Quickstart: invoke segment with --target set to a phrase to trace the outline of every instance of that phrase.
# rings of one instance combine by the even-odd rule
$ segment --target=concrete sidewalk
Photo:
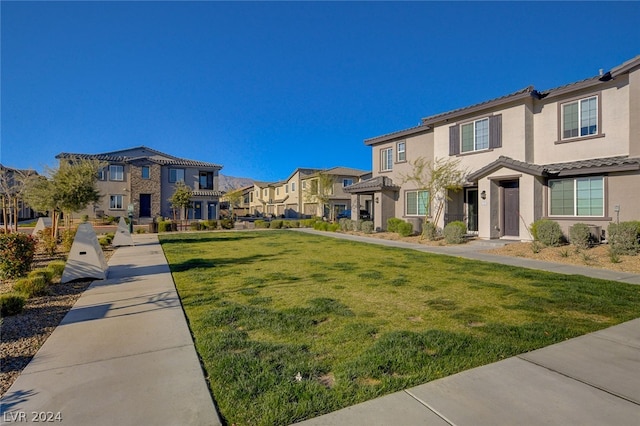
[[[168,266],[156,235],[134,235],[136,246],[118,248],[109,262],[108,280],[94,282],[84,293],[1,400],[2,424],[31,423],[34,413],[60,413],[63,425],[221,425],[220,420],[209,392]]]

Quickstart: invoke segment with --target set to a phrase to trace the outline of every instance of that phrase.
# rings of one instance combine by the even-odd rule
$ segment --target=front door
[[[207,218],[211,220],[216,220],[217,218],[217,203],[213,202],[208,202],[208,214]]]
[[[476,187],[472,189],[467,189],[467,211],[468,221],[467,225],[470,232],[478,232],[478,191]]]
[[[512,182],[504,182],[502,185],[504,193],[504,209],[503,213],[504,223],[504,236],[519,236],[519,181],[514,181]]]
[[[140,194],[140,202],[139,206],[140,208],[140,212],[139,216],[142,217],[151,217],[151,194]]]
[[[193,219],[200,220],[198,219],[202,219],[202,204],[204,204],[200,201],[196,201],[193,205],[194,205],[194,215]]]

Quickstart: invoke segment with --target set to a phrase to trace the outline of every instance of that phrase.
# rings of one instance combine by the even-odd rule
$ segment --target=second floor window
[[[142,166],[141,171],[142,179],[150,179],[150,167],[148,166]]]
[[[185,174],[184,169],[178,169],[173,168],[169,169],[169,182],[172,183],[180,182],[184,182],[185,176]]]
[[[388,171],[392,170],[393,158],[393,149],[391,148],[381,149],[381,171]]]
[[[214,189],[213,186],[213,172],[200,172],[199,175],[199,188],[202,189],[206,189],[210,190]]]
[[[346,178],[344,179],[343,180],[343,187],[345,187],[349,186],[353,184],[353,179]]]
[[[406,161],[406,143],[404,142],[398,142],[397,147],[397,160],[398,162],[402,162]]]
[[[124,179],[124,167],[121,165],[110,165],[109,168],[109,172],[110,180],[113,181],[123,181]]]
[[[98,177],[97,175],[98,180],[103,181],[107,179],[107,172],[106,168],[103,168],[98,171]]]
[[[598,96],[594,96],[567,103],[562,105],[562,139],[567,139],[594,135],[598,133]]]
[[[473,122],[461,125],[460,127],[461,131],[461,151],[466,152],[483,150],[489,148],[489,118],[484,118],[486,119],[477,120]]]
[[[292,182],[291,185],[291,191],[294,192],[295,192],[296,185],[295,182]]]

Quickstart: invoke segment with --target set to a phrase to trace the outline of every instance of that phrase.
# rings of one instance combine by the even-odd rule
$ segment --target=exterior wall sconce
[[[482,190],[480,195],[481,197],[481,199],[485,200],[487,197],[486,191],[484,190]]]

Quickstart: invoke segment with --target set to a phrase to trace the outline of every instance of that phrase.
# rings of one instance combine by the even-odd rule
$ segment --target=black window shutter
[[[457,155],[460,153],[459,133],[459,125],[454,125],[449,128],[450,132],[450,149],[449,154],[450,156]]]
[[[495,115],[490,117],[489,118],[489,148],[498,148],[502,147],[502,128],[501,130],[502,116],[500,115]]]

